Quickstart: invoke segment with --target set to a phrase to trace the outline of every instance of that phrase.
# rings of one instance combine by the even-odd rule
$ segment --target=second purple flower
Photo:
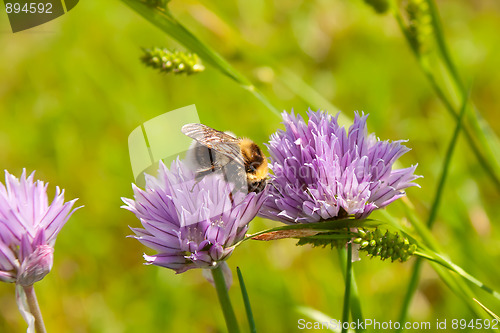
[[[274,174],[271,178],[274,189],[260,211],[261,216],[286,223],[308,223],[351,216],[361,219],[367,217],[373,210],[384,207],[395,200],[405,195],[404,189],[411,186],[419,186],[412,182],[421,176],[414,175],[416,165],[403,169],[392,170],[392,166],[397,159],[410,150],[399,141],[390,142],[377,139],[374,134],[368,135],[366,124],[367,115],[360,115],[356,113],[354,123],[348,130],[338,125],[337,118],[320,111],[308,111],[309,121],[305,122],[300,115],[283,113],[285,130],[280,130],[272,135],[268,146],[271,158],[270,167]]]

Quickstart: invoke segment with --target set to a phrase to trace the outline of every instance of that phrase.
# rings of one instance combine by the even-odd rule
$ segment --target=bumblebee
[[[181,131],[187,136],[195,140],[194,144],[188,152],[187,159],[196,169],[197,177],[201,177],[213,172],[222,171],[226,179],[236,185],[236,188],[250,192],[261,192],[265,187],[267,183],[268,171],[268,163],[266,158],[259,146],[249,139],[243,138],[238,138],[231,134],[219,131],[202,124],[187,124],[182,127]]]

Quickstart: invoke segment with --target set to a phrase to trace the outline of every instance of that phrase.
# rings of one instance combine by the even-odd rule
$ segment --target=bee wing
[[[218,152],[242,164],[243,164],[243,160],[241,156],[239,145],[240,139],[234,137],[228,134],[211,128],[202,124],[193,124],[185,124],[181,130],[185,135],[195,140],[201,144]]]

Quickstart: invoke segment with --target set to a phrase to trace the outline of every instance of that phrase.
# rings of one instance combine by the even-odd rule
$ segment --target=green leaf
[[[242,240],[235,245],[236,246],[240,245],[243,242],[258,236],[270,233],[290,230],[294,230],[298,231],[303,230],[312,230],[319,233],[322,232],[327,232],[349,228],[364,227],[375,227],[384,223],[373,219],[368,219],[360,220],[352,218],[346,218],[348,219],[329,220],[320,222],[289,225],[282,226],[268,229],[258,232],[254,234],[248,235]],[[301,238],[300,236],[292,238]]]
[[[241,271],[239,267],[237,267],[237,273],[239,281],[241,291],[242,295],[249,324],[250,330],[251,333],[255,333],[257,332],[254,320],[250,303],[248,295],[243,278]]]

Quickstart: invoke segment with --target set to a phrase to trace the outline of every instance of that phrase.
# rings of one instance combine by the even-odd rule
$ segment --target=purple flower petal
[[[137,240],[160,253],[150,256],[144,256],[147,263],[172,269],[178,273],[194,268],[212,268],[229,257],[233,250],[233,246],[243,238],[249,222],[256,216],[264,201],[267,192],[245,194],[240,192],[235,192],[231,185],[218,173],[204,177],[200,180],[195,180],[195,173],[180,160],[172,162],[170,170],[160,161],[158,177],[146,176],[146,189],[142,190],[133,185],[134,199],[121,198],[126,205],[122,207],[134,213],[141,221],[143,228],[131,228]]]
[[[34,182],[34,172],[27,177],[25,169],[19,179],[5,171],[5,185],[0,182],[0,280],[11,282],[27,286],[40,280],[51,270],[53,259],[53,249],[57,235],[74,211],[73,206],[77,199],[64,203],[64,192],[57,187],[53,201],[49,204],[47,193],[47,184],[38,180]]]
[[[258,215],[290,224],[297,223],[309,223],[327,219],[344,218],[345,214],[359,218],[366,218],[373,210],[384,207],[405,194],[403,190],[411,186],[419,186],[412,182],[421,176],[414,175],[416,166],[392,171],[392,166],[397,159],[410,150],[399,142],[380,141],[373,135],[368,135],[366,123],[367,115],[356,113],[354,121],[347,131],[337,123],[338,115],[333,117],[324,112],[309,110],[307,125],[300,115],[295,116],[293,112],[282,114],[284,122],[285,130],[279,130],[270,137],[270,141],[267,145],[271,158],[270,168],[275,175],[271,175],[272,184],[277,190],[271,191]]]

